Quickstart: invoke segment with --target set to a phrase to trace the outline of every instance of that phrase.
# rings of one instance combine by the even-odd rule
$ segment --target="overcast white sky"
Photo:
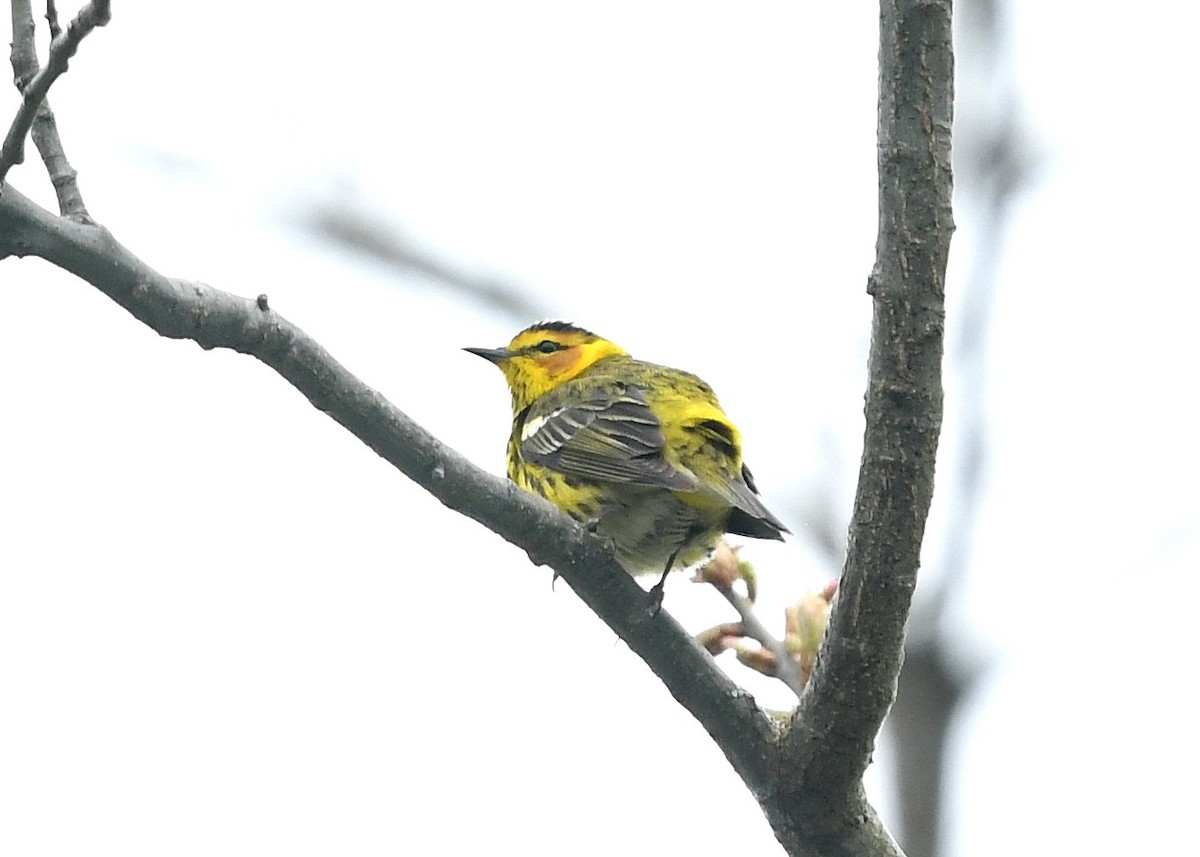
[[[441,508],[252,359],[160,339],[91,288],[37,260],[0,262],[0,711],[0,851],[6,854],[458,853],[505,847],[533,854],[779,853],[759,810],[706,735],[574,595],[486,530]],[[592,12],[560,4],[366,4],[347,13],[304,4],[167,4],[129,1],[85,45],[50,98],[92,214],[159,271],[270,300],[355,372],[468,457],[500,474],[509,407],[500,374],[458,347],[501,344],[524,322],[468,305],[423,278],[403,279],[314,239],[303,220],[316,204],[363,208],[470,270],[524,284],[544,316],[569,318],[617,340],[636,355],[685,367],[709,379],[742,427],[760,488],[799,537],[745,548],[763,574],[766,613],[832,574],[806,537],[806,509],[823,496],[847,517],[859,450],[875,212],[875,10],[871,4],[614,4]],[[966,662],[989,667],[955,733],[952,854],[1169,852],[1195,800],[1193,609],[1197,601],[1196,275],[1195,10],[1176,4],[1012,3],[1008,78],[1020,97],[1036,170],[1017,203],[998,272],[985,400],[991,452],[971,568],[949,613]],[[727,618],[721,603],[681,578],[668,588],[667,607],[695,630]],[[960,200],[950,287],[950,325],[976,242],[971,200]],[[939,572],[954,492],[939,490],[926,549],[928,575]],[[12,185],[50,205],[49,185],[34,162],[10,173]],[[996,94],[961,81],[959,119],[974,122]],[[966,397],[951,354],[947,367],[950,416]],[[947,434],[941,473],[952,473],[961,438]],[[747,682],[768,705],[788,699],[768,682]],[[15,110],[15,91],[1,90],[0,116]],[[895,802],[871,780],[886,816]]]

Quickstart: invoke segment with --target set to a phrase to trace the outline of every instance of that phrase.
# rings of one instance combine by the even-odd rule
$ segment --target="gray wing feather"
[[[665,440],[660,424],[639,390],[623,385],[620,390],[598,389],[567,406],[555,407],[552,401],[540,409],[535,406],[526,418],[520,453],[529,461],[566,474],[593,480],[641,485],[679,491],[692,491],[700,484],[694,474],[674,468],[663,455]]]

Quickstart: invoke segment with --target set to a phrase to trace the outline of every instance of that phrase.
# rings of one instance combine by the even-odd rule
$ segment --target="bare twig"
[[[47,0],[45,17],[48,23],[51,39],[58,38],[61,33],[56,6],[54,0]]]
[[[776,677],[795,693],[798,698],[804,691],[804,682],[801,676],[799,666],[782,641],[774,636],[766,627],[756,613],[752,602],[733,587],[714,585],[715,589],[733,606],[740,616],[743,635],[756,641],[773,655],[776,666]]]
[[[751,565],[740,560],[737,549],[722,539],[708,561],[698,568],[692,581],[710,585],[720,593],[740,615],[742,621],[736,626],[741,630],[734,636],[753,639],[760,644],[762,650],[738,651],[739,660],[758,671],[778,679],[791,689],[798,697],[803,691],[806,679],[801,673],[800,666],[784,642],[774,636],[755,613],[755,600],[757,589],[756,575]],[[740,582],[746,586],[748,595],[743,595],[735,586]],[[712,633],[727,626],[719,626],[704,633]],[[727,636],[717,633],[717,640]]]
[[[82,40],[95,28],[107,24],[111,17],[110,0],[93,0],[85,5],[67,27],[66,31],[52,41],[46,66],[39,71],[33,41],[32,9],[28,0],[15,0],[12,4],[13,34],[12,59],[15,81],[22,94],[22,102],[0,147],[0,185],[4,182],[10,168],[24,161],[24,139],[29,132],[53,82],[67,70],[69,60],[74,56]]]
[[[56,194],[60,214],[74,221],[84,223],[94,223],[84,203],[77,179],[77,174],[67,158],[58,131],[55,117],[47,102],[43,100],[31,129],[31,136],[50,178]]]

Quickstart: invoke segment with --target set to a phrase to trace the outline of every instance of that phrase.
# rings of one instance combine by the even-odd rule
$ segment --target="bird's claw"
[[[648,593],[648,600],[647,613],[652,618],[657,616],[661,610],[664,598],[664,579],[652,587]]]

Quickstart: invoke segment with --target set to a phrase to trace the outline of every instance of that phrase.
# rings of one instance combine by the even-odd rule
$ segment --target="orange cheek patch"
[[[564,374],[570,374],[572,369],[579,363],[581,356],[579,347],[575,346],[558,351],[546,356],[541,362],[551,377],[557,377]]]

